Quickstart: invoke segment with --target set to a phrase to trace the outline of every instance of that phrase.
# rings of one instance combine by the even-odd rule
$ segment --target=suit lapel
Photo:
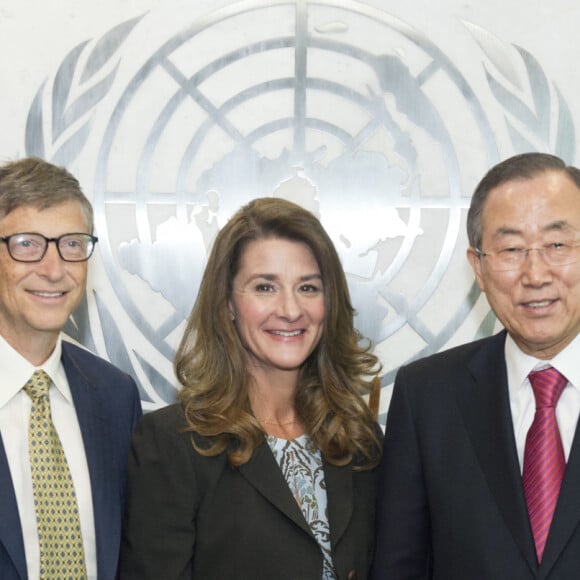
[[[578,491],[580,487],[580,431],[577,427],[575,434],[564,477],[553,521],[548,538],[540,570],[540,578],[546,577],[557,560],[569,539],[580,523],[580,495]]]
[[[534,574],[537,569],[537,563],[523,491],[511,416],[504,351],[505,333],[501,333],[486,343],[485,347],[480,349],[469,363],[468,367],[473,379],[471,384],[467,388],[462,384],[457,387],[457,399],[477,457],[492,493],[508,528]]]
[[[98,575],[102,575],[101,564],[105,559],[102,553],[113,538],[109,537],[110,531],[116,528],[108,522],[110,511],[106,506],[110,492],[106,476],[108,465],[114,455],[107,445],[110,435],[104,427],[105,419],[102,415],[102,411],[98,391],[91,378],[75,362],[63,340],[63,349],[62,360],[73,399],[80,428],[90,477],[93,507],[97,555]]]
[[[239,467],[240,474],[264,497],[279,510],[311,536],[313,535],[296,501],[292,495],[285,479],[267,443],[263,442],[255,451],[249,461]]]
[[[330,533],[332,546],[336,546],[344,533],[352,517],[353,503],[353,481],[352,477],[353,473],[350,466],[344,467],[338,467],[324,462],[325,479],[327,494],[328,510]]]
[[[314,538],[311,530],[290,490],[286,481],[267,443],[263,443],[254,453],[250,461],[239,467],[240,473],[272,504]],[[323,461],[327,496],[331,545],[336,546],[344,533],[352,517],[353,501],[352,503],[353,489],[352,472],[350,468],[338,467]]]
[[[104,433],[103,424],[105,419],[102,415],[101,407],[96,387],[86,373],[78,367],[69,355],[64,342],[62,360],[73,399],[82,435],[84,447],[94,493],[101,479],[95,478],[95,474],[102,472],[103,461],[107,460],[106,451],[104,447]]]
[[[0,434],[0,492],[1,496],[0,503],[0,542],[13,563],[15,568],[22,579],[27,578],[27,572],[24,547],[20,521],[13,485],[2,439]]]

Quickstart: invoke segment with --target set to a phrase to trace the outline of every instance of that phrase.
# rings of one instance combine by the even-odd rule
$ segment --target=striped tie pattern
[[[530,522],[537,552],[538,562],[541,562],[565,470],[566,464],[559,430],[555,413],[555,408],[562,392],[567,383],[567,379],[551,366],[543,370],[530,373],[529,378],[533,389],[536,402],[536,410],[533,422],[528,432],[525,445],[523,473],[523,484]]]
[[[29,451],[35,507],[37,519],[40,554],[40,580],[86,580],[84,553],[76,497],[70,472],[60,440],[52,421],[48,391],[51,381],[48,375],[42,370],[36,370],[23,389],[33,399],[29,427]]]

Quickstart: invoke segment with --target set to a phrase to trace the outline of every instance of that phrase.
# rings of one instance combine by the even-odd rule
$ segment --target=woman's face
[[[240,257],[239,268],[233,280],[233,290],[229,306],[231,314],[242,342],[248,353],[251,366],[262,371],[298,371],[319,343],[322,335],[325,313],[325,305],[322,279],[317,262],[308,246],[303,243],[277,238],[255,240],[247,244]]]

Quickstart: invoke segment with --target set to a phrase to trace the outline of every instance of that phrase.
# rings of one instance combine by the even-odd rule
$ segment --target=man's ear
[[[480,255],[476,251],[472,246],[467,249],[467,258],[472,268],[478,285],[481,291],[485,293],[485,284],[483,275],[482,270],[482,260]]]

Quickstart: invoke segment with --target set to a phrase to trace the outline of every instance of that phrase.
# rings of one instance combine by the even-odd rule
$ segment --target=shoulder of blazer
[[[202,448],[209,442],[207,438],[189,429],[185,417],[182,407],[178,402],[148,413],[141,420],[136,433],[139,439],[140,434],[149,433],[157,442],[160,447],[166,447],[173,450],[186,464],[191,466],[199,491],[196,503],[200,503],[207,489],[217,480],[224,469],[228,468],[226,452],[213,456],[202,455],[194,445]],[[165,459],[170,462],[180,461],[171,453],[165,453]],[[150,440],[147,436],[143,441],[147,444]]]
[[[108,361],[83,348],[65,340],[62,340],[62,354],[63,364],[68,365],[74,365],[75,368],[89,379],[102,380],[103,374],[110,375],[117,380],[134,382],[131,376]]]
[[[497,334],[490,337],[486,337],[448,349],[419,359],[401,367],[398,373],[426,374],[427,376],[446,375],[456,369],[462,368],[474,361],[480,360],[484,361],[488,358],[495,360],[500,358],[503,359],[503,350],[507,333],[503,330]]]
[[[131,410],[131,413],[135,414],[135,421],[141,414],[141,403],[138,388],[135,381],[131,376],[109,362],[99,357],[85,349],[63,340],[62,345],[62,362],[72,390],[78,393],[78,385],[84,386],[102,401],[108,401],[115,404],[119,410],[126,408]]]

